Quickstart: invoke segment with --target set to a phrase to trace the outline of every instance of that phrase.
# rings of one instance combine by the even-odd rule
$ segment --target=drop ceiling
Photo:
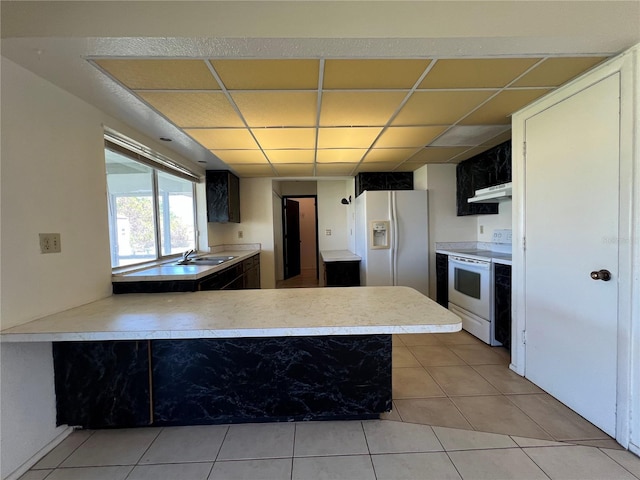
[[[262,59],[171,58],[155,59],[94,57],[89,60],[93,65],[218,158],[241,177],[270,176],[293,177],[354,175],[360,172],[413,171],[428,163],[458,163],[510,138],[510,114],[601,62],[605,56],[532,56],[503,58],[428,58],[352,59],[330,58]]]

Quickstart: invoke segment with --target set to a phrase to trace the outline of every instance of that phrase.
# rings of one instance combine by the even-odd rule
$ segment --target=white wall
[[[481,242],[493,242],[493,231],[497,229],[512,229],[512,201],[504,201],[499,203],[499,213],[491,215],[480,215],[476,216],[477,220],[477,240]]]
[[[476,241],[477,220],[475,216],[456,216],[456,164],[430,164],[423,167],[414,172],[414,189],[424,189],[425,185],[428,191],[429,213],[429,250],[430,290],[429,294],[431,298],[436,298],[435,258],[435,242]]]
[[[317,183],[314,179],[314,181],[274,181],[274,183],[279,183],[280,191],[283,196],[294,196],[317,195]]]
[[[261,288],[275,288],[274,223],[275,208],[273,204],[276,199],[273,192],[272,178],[240,178],[240,209],[241,223],[208,223],[208,234],[209,246],[225,244],[256,243],[261,243]],[[243,231],[243,238],[239,238],[238,232]]]
[[[108,296],[111,292],[111,280],[104,157],[103,124],[113,128],[180,162],[186,162],[159,145],[75,97],[3,57],[1,63],[2,166],[1,187],[1,296],[0,325],[3,329]],[[2,445],[0,475],[4,478],[60,434],[55,425],[55,404],[50,343],[34,345],[2,345],[2,376],[0,441]],[[41,231],[61,233],[62,253],[40,255],[38,235]]]
[[[341,199],[348,195],[348,185],[349,181],[343,180],[337,180],[333,181],[319,181],[317,185],[318,205],[319,250],[343,250],[348,249],[349,244],[348,235],[348,223],[349,210],[348,206],[341,204]],[[326,235],[326,230],[331,230],[331,235]]]

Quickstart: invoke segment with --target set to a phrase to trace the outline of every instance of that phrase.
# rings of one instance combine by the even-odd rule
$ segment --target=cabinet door
[[[57,425],[64,424],[89,428],[128,427],[149,425],[152,421],[150,411],[149,358],[149,341],[53,342],[53,349],[57,418]]]
[[[217,222],[224,223],[229,222],[240,223],[239,179],[229,171],[207,171],[206,179],[207,216],[209,222]]]
[[[496,340],[502,343],[506,348],[510,349],[511,335],[511,325],[512,321],[511,314],[511,265],[494,264],[494,279],[495,283],[494,290],[494,307],[495,329],[495,336]]]
[[[436,299],[437,303],[446,308],[448,308],[448,255],[436,253]]]
[[[498,214],[498,203],[468,203],[467,199],[473,197],[476,190],[511,181],[511,142],[507,141],[480,154],[458,164],[456,171],[456,184],[457,216],[481,214]]]

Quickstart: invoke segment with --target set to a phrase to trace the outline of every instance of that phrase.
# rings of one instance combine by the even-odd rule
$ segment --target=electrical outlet
[[[480,234],[483,234],[484,232],[484,226],[482,225],[481,224],[479,228]]]
[[[326,229],[325,231],[325,235],[327,236],[331,236],[332,234],[332,233],[331,229]]]
[[[241,239],[243,238],[243,231],[241,230],[239,231],[238,232],[238,238]]]
[[[59,233],[40,233],[39,236],[40,245],[41,253],[61,253],[61,238]]]

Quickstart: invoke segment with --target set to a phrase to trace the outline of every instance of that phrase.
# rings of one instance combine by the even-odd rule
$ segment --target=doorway
[[[288,196],[284,195],[282,199],[283,255],[284,280],[277,283],[278,288],[305,287],[313,287],[318,286],[319,272],[318,255],[317,195],[306,195]]]

